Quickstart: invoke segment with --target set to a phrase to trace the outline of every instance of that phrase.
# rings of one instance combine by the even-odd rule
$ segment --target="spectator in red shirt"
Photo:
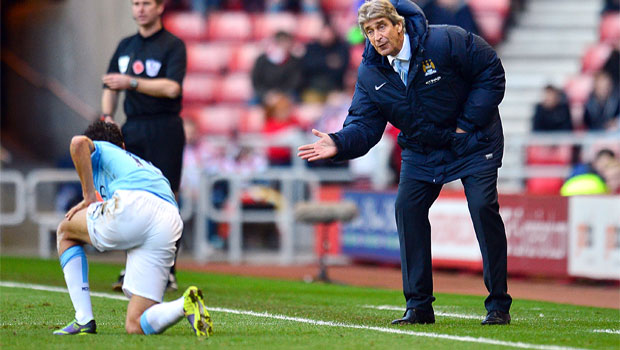
[[[273,141],[281,141],[286,142],[287,138],[294,142],[298,132],[301,131],[301,127],[297,119],[293,113],[293,102],[289,96],[281,92],[271,91],[265,95],[264,102],[265,115],[266,117],[263,129],[263,134]],[[267,148],[267,155],[270,166],[286,165],[291,165],[291,146],[278,146]]]

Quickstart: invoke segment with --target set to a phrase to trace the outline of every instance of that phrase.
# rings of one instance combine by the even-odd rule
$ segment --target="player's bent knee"
[[[72,236],[74,236],[70,228],[70,224],[65,218],[59,225],[57,229],[57,239],[59,240],[63,240],[74,239],[77,238]]]
[[[59,248],[62,242],[67,239],[67,237],[66,233],[67,233],[66,229],[66,225],[64,219],[58,226],[56,232],[56,237],[57,247]]]
[[[56,230],[57,238],[57,240],[61,240],[63,238],[65,230],[65,223],[64,225],[65,220],[63,220],[58,226]]]

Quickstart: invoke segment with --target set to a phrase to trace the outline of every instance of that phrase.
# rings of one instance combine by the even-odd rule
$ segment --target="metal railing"
[[[506,179],[519,180],[523,180],[536,177],[551,177],[564,178],[569,175],[571,168],[571,164],[561,165],[527,165],[527,148],[531,146],[582,146],[581,154],[586,156],[590,153],[592,148],[615,147],[616,151],[620,149],[620,132],[564,132],[542,133],[537,132],[525,135],[514,135],[506,136],[505,145],[504,160],[510,156],[508,152],[517,152],[517,162],[513,164],[504,161],[504,166],[500,170],[499,174],[500,180]]]
[[[193,217],[194,223],[194,238],[193,257],[199,261],[207,261],[213,248],[208,243],[208,229],[205,223],[209,220],[230,223],[227,257],[229,261],[235,263],[241,262],[244,256],[242,224],[249,222],[276,222],[281,235],[281,242],[278,252],[279,260],[284,264],[292,262],[295,256],[295,234],[297,230],[293,217],[292,208],[296,200],[309,199],[314,198],[301,198],[299,186],[308,186],[310,195],[316,195],[320,182],[352,180],[349,170],[343,169],[323,171],[309,168],[295,157],[296,161],[288,168],[264,173],[244,175],[234,174],[223,174],[215,176],[202,175],[200,187],[197,193],[181,192],[181,215],[185,222]],[[50,200],[39,193],[39,187],[44,184],[56,184],[79,181],[75,170],[63,169],[41,169],[32,171],[24,177],[19,171],[1,169],[0,182],[4,185],[15,186],[14,211],[0,213],[0,226],[13,226],[21,224],[28,218],[38,226],[38,255],[45,257],[51,254],[50,238],[49,233],[55,229],[64,216],[62,211],[38,209],[45,206],[44,200]],[[505,153],[518,152],[510,155],[517,160],[512,163],[504,162],[504,167],[500,169],[500,180],[513,180],[519,182],[532,177],[566,177],[569,172],[569,166],[535,166],[526,164],[526,150],[528,146],[539,145],[557,146],[562,145],[581,145],[584,153],[593,154],[592,150],[611,145],[614,150],[620,150],[620,133],[557,133],[524,135],[507,137]],[[272,210],[253,210],[243,207],[241,196],[245,185],[256,181],[279,182],[282,204],[279,208]],[[213,186],[218,181],[228,181],[230,186],[227,209],[216,209],[212,202]],[[257,141],[256,145],[263,147],[266,143]]]
[[[50,231],[55,231],[58,225],[64,217],[64,213],[55,210],[49,211],[45,211],[39,210],[38,205],[41,201],[37,189],[39,185],[47,183],[53,184],[73,182],[79,182],[78,174],[73,170],[50,169],[39,169],[29,173],[26,179],[27,189],[27,196],[26,198],[29,216],[32,221],[38,225],[38,246],[39,256],[48,258],[51,254],[50,236]]]
[[[275,222],[278,228],[280,236],[279,259],[282,264],[289,264],[294,261],[295,247],[295,236],[296,226],[294,220],[293,208],[296,201],[303,200],[304,186],[310,187],[308,192],[312,198],[318,193],[319,183],[319,178],[311,173],[303,171],[285,170],[249,175],[242,175],[232,174],[211,176],[207,174],[201,175],[200,187],[194,226],[194,258],[199,261],[207,261],[212,250],[208,242],[209,233],[207,224],[208,220],[229,223],[230,231],[228,242],[228,261],[232,263],[240,263],[243,258],[242,240],[243,236],[242,227],[243,223],[258,223]],[[273,210],[255,210],[243,208],[242,199],[243,188],[248,184],[262,181],[279,183],[280,205],[275,205]],[[212,198],[214,185],[220,181],[228,181],[229,187],[228,204],[225,209],[218,209],[213,204]]]
[[[26,210],[26,190],[25,181],[21,173],[15,170],[2,170],[0,174],[0,183],[5,184],[11,184],[15,187],[14,206],[13,212],[7,213],[4,212],[0,213],[0,223],[7,226],[18,225],[22,223],[26,218],[27,211]]]

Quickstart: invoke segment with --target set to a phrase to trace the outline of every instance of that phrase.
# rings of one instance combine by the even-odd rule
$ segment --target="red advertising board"
[[[569,219],[568,210],[568,198],[556,196],[499,195],[500,211],[505,224],[508,244],[508,272],[513,275],[560,277],[568,276]],[[431,209],[429,216],[433,229],[432,239],[433,267],[455,268],[477,270],[481,270],[481,257],[469,215],[465,197],[462,192],[454,193],[447,191],[441,194]],[[381,257],[377,262],[390,261],[399,262],[398,248],[389,258],[385,245],[389,235],[397,237],[394,225],[385,225],[386,234],[380,235],[376,232],[367,232],[352,224],[344,235],[345,243],[342,242],[343,236],[342,227],[336,223],[325,227],[317,226],[316,247],[317,254],[321,251],[321,242],[329,242],[327,253],[332,254],[343,253],[354,258],[359,255]],[[336,187],[322,187],[320,196],[321,200],[336,201],[342,198],[342,191]],[[355,194],[362,203],[374,203],[379,206],[385,194],[370,192]],[[379,215],[386,220],[393,220],[393,214],[389,211],[364,214],[363,210],[373,206],[361,205],[362,216],[369,219]],[[346,253],[342,249],[342,244],[346,245]],[[364,229],[372,226],[364,224]],[[381,243],[375,240],[382,238]],[[326,240],[322,235],[327,234]]]
[[[499,199],[501,207],[500,211],[505,224],[508,243],[508,272],[514,274],[521,274],[560,277],[567,277],[567,257],[569,237],[568,212],[568,197],[550,196],[501,195]]]

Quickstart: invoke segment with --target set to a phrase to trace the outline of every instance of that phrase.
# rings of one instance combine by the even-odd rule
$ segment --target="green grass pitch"
[[[479,324],[484,314],[483,297],[443,294],[438,294],[434,306],[438,317],[435,325],[392,326],[388,323],[402,314],[402,310],[386,310],[385,306],[402,307],[405,301],[399,291],[275,280],[179,271],[180,291],[166,295],[166,301],[178,297],[187,286],[194,284],[203,289],[214,322],[215,336],[201,341],[191,334],[188,323],[184,319],[161,335],[149,336],[126,335],[124,329],[126,301],[104,297],[91,297],[99,334],[82,336],[53,336],[52,331],[63,326],[73,318],[74,313],[68,293],[8,287],[8,281],[64,288],[64,281],[58,261],[26,258],[2,257],[0,261],[0,349],[106,349],[252,349],[433,349],[508,349],[515,348],[538,349],[620,349],[620,310],[594,308],[515,299],[511,313],[514,322],[508,326],[483,326]],[[120,297],[109,289],[121,265],[90,263],[90,282],[92,291]]]

